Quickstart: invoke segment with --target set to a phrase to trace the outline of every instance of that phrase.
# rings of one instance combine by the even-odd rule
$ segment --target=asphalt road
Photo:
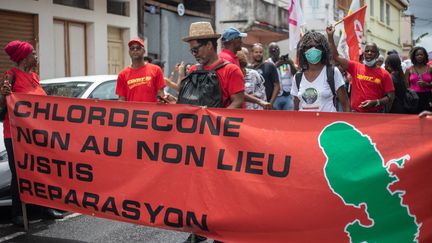
[[[50,243],[68,243],[91,242],[124,242],[177,243],[181,243],[187,238],[188,234],[183,232],[171,231],[126,223],[76,214],[68,214],[63,220],[41,220],[39,212],[31,212],[30,220],[29,232],[26,233],[22,227],[13,226],[10,222],[10,207],[0,207],[0,242],[39,243],[39,242]],[[206,242],[213,242],[209,240]]]

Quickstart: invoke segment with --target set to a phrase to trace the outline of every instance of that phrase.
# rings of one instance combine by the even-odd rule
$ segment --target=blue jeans
[[[283,96],[281,95],[276,98],[274,103],[273,105],[273,109],[278,110],[292,110],[294,109],[293,96],[291,95]]]

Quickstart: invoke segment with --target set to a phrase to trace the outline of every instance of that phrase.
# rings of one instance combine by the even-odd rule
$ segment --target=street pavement
[[[104,219],[77,214],[72,213],[67,215],[64,219],[58,220],[41,220],[37,213],[31,213],[29,231],[26,233],[22,227],[13,226],[10,222],[10,207],[0,207],[0,242],[35,243],[68,243],[91,242],[138,242],[161,243],[181,243],[188,237],[188,233],[159,229]],[[209,240],[206,242],[213,242]]]

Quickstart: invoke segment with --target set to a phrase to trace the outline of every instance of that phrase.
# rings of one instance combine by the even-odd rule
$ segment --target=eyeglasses
[[[206,44],[199,44],[199,45],[190,49],[190,51],[193,55],[198,53],[199,49]]]
[[[141,46],[130,46],[129,49],[130,51],[139,50],[143,49],[143,47]]]

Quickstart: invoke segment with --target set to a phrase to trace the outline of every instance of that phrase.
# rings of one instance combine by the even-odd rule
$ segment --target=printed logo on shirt
[[[127,81],[127,86],[128,84],[129,89],[131,89],[137,86],[144,85],[151,86],[151,82],[152,78],[151,76],[144,76],[146,77],[135,78],[137,79],[132,79]]]
[[[318,97],[318,91],[314,88],[307,88],[303,94],[302,97],[305,103],[309,105],[315,103],[317,101]]]
[[[381,79],[369,76],[368,76],[361,74],[357,74],[357,79],[359,80],[371,82],[378,84],[381,84],[382,80],[381,82]]]
[[[302,110],[318,110],[320,106],[319,102],[317,102],[318,100],[318,90],[314,88],[310,87],[312,88],[307,88],[301,96],[304,103],[302,105]]]

